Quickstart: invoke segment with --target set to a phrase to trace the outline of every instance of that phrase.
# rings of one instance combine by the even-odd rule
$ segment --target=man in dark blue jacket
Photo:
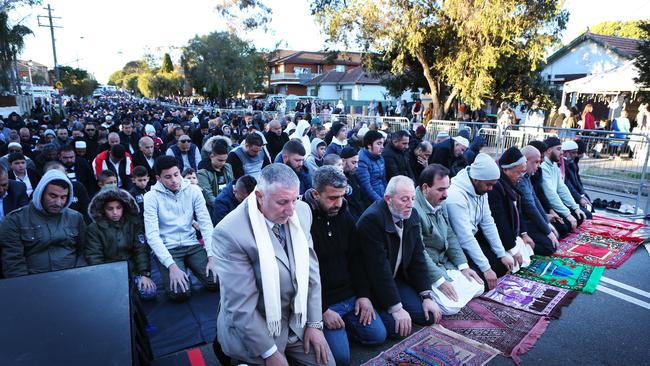
[[[579,157],[578,149],[578,145],[575,141],[569,140],[562,143],[561,147],[563,155],[564,169],[564,182],[571,194],[574,200],[580,205],[580,209],[585,213],[587,219],[592,219],[592,211],[591,213],[592,204],[584,189],[579,173],[578,161]]]
[[[253,176],[245,175],[227,185],[215,199],[212,215],[212,220],[214,225],[218,224],[224,217],[238,206],[254,189],[257,182]]]

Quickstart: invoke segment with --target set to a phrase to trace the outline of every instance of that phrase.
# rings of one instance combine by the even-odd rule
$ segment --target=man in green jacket
[[[455,314],[473,298],[482,294],[484,287],[483,281],[468,265],[467,260],[450,224],[446,207],[443,203],[447,196],[447,191],[450,185],[449,170],[440,164],[431,164],[423,170],[419,178],[414,208],[417,212],[420,220],[422,239],[425,246],[425,257],[433,277],[432,282],[433,298],[439,306],[443,315]]]
[[[230,164],[225,162],[228,156],[228,148],[226,144],[223,140],[215,140],[209,155],[211,165],[204,169],[200,169],[197,173],[199,187],[201,188],[209,211],[212,215],[215,199],[219,194],[228,184],[234,180],[234,176],[232,168]]]
[[[88,227],[86,233],[86,244],[85,257],[88,264],[93,265],[124,260],[128,261],[131,275],[136,281],[141,299],[147,300],[155,298],[156,292],[156,286],[150,276],[149,248],[146,244],[142,220],[139,214],[139,207],[135,200],[127,191],[116,188],[101,190],[92,200],[88,209],[89,215],[93,221]]]
[[[83,249],[84,243],[85,223],[81,214],[69,208],[74,196],[72,184],[65,173],[53,168],[45,173],[33,193],[31,203],[8,214],[0,226],[2,253],[2,266],[4,274],[7,278],[84,266]]]

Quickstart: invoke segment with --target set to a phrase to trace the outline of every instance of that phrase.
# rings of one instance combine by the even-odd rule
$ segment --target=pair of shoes
[[[592,203],[593,208],[604,209],[610,207],[610,202],[609,202],[606,200],[601,200],[600,198],[596,198]]]
[[[620,201],[616,201],[612,200],[608,202],[606,201],[603,202],[606,204],[606,208],[609,208],[614,210],[618,210],[621,206],[621,202]]]

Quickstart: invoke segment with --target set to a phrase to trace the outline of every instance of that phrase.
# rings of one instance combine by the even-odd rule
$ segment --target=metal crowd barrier
[[[516,129],[520,126],[511,125],[504,128],[503,137],[497,151],[497,157],[506,149],[512,146],[520,148],[535,140],[542,140],[550,136],[557,136],[561,141],[572,140],[579,140],[585,142],[585,155],[579,159],[580,176],[584,184],[594,191],[635,200],[635,214],[637,214],[644,196],[648,198],[648,162],[650,158],[650,137],[643,133],[627,133],[599,130],[588,130],[559,128],[547,126],[533,127],[528,126],[524,129]],[[646,214],[650,205],[650,200],[646,198],[645,211]]]

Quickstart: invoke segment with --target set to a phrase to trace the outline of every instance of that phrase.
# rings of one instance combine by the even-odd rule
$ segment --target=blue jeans
[[[434,323],[434,319],[433,314],[429,314],[429,320],[425,320],[424,312],[422,308],[422,301],[418,293],[410,286],[399,280],[395,280],[398,291],[400,296],[403,309],[407,311],[409,314],[413,323],[420,325],[429,325]],[[395,321],[392,315],[385,310],[381,310],[379,314],[390,337],[393,338],[402,338],[395,332]]]
[[[354,314],[356,297],[352,297],[336,304],[330,306],[329,309],[339,314],[345,323],[345,328],[332,330],[324,328],[324,334],[335,360],[337,365],[350,365],[350,349],[346,330],[350,331],[353,337],[362,344],[367,345],[378,345],[383,343],[386,338],[386,330],[375,310],[375,318],[369,325],[365,326],[360,322],[360,317]]]

